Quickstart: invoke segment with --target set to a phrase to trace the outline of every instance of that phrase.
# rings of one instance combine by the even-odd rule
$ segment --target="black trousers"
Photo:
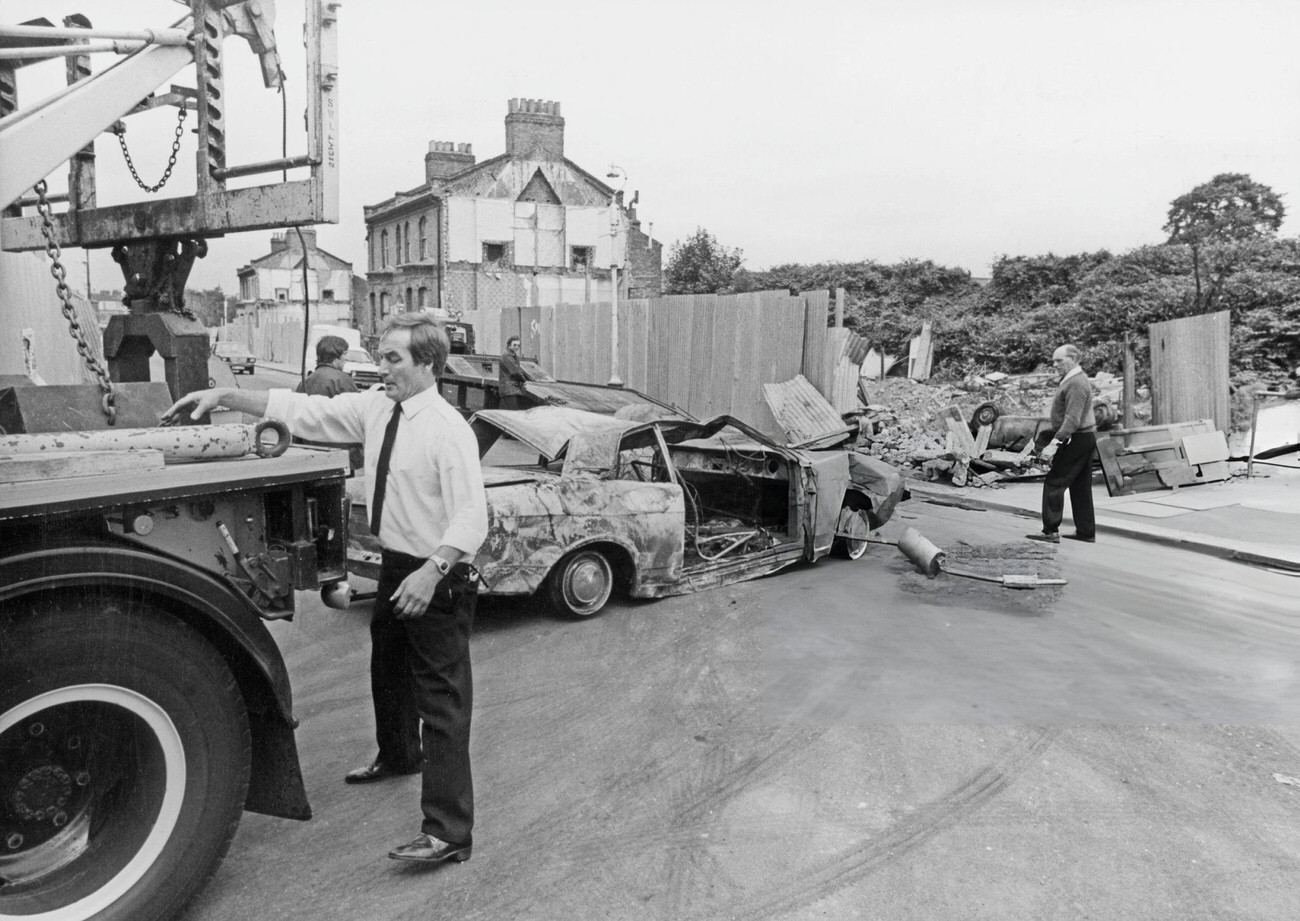
[[[405,577],[425,563],[424,559],[384,550],[371,626],[371,681],[380,761],[402,771],[422,766],[422,831],[449,843],[470,843],[473,824],[473,790],[469,750],[472,703],[472,676],[469,643],[477,596],[477,577],[466,563],[457,564],[439,584],[426,614],[420,618],[397,620],[390,598]]]
[[[1043,529],[1045,533],[1054,533],[1059,530],[1063,517],[1065,495],[1068,489],[1076,532],[1083,537],[1095,537],[1095,516],[1092,495],[1092,460],[1096,447],[1096,437],[1094,432],[1075,432],[1068,442],[1060,446],[1053,459],[1043,487],[1042,510]]]

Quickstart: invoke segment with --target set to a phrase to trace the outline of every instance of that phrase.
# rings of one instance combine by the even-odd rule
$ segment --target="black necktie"
[[[376,476],[373,495],[370,528],[372,534],[378,541],[384,500],[391,455],[401,415],[401,403],[395,403],[388,423],[386,427],[376,467]]]

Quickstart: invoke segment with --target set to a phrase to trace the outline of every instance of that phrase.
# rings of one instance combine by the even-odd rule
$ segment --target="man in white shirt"
[[[468,564],[487,535],[486,497],[474,434],[459,413],[442,398],[436,385],[450,351],[445,331],[427,314],[399,314],[387,320],[379,345],[379,370],[384,389],[325,397],[274,390],[267,392],[220,388],[188,394],[171,407],[169,417],[191,407],[193,419],[219,406],[283,420],[294,434],[319,441],[364,442],[370,527],[384,551],[372,622],[371,681],[379,751],[373,762],[346,775],[348,783],[367,783],[422,770],[422,831],[413,841],[389,852],[391,858],[424,862],[469,860],[472,851],[473,797],[469,750],[472,686],[469,640],[477,594],[477,577]]]

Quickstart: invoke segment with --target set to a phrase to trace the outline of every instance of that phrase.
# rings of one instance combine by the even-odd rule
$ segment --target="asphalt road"
[[[259,919],[777,919],[1275,919],[1292,916],[1300,881],[1300,708],[1296,693],[1296,580],[1283,575],[1125,538],[1049,547],[1022,540],[1032,521],[912,501],[885,533],[912,524],[967,569],[1065,577],[1067,587],[1018,591],[944,575],[928,580],[892,547],[875,545],[861,562],[829,560],[742,585],[653,602],[620,602],[589,623],[558,620],[531,603],[483,603],[472,645],[477,683],[473,749],[478,806],[475,857],[466,864],[427,869],[389,861],[385,852],[418,832],[418,777],[349,788],[341,775],[374,755],[368,684],[367,604],[335,613],[309,598],[295,622],[272,624],[293,674],[302,762],[316,818],[301,824],[247,814],[225,863],[185,916],[196,921]]]

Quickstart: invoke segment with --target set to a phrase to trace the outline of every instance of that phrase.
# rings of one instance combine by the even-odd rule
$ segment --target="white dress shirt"
[[[488,523],[486,501],[476,439],[466,420],[432,387],[400,403],[402,415],[391,454],[380,533],[376,536],[383,548],[427,559],[442,545],[456,548],[472,559],[486,537]],[[338,394],[332,398],[295,393],[285,389],[271,389],[265,416],[282,420],[293,434],[315,441],[364,443],[367,507],[372,507],[377,459],[394,404],[382,390]]]

